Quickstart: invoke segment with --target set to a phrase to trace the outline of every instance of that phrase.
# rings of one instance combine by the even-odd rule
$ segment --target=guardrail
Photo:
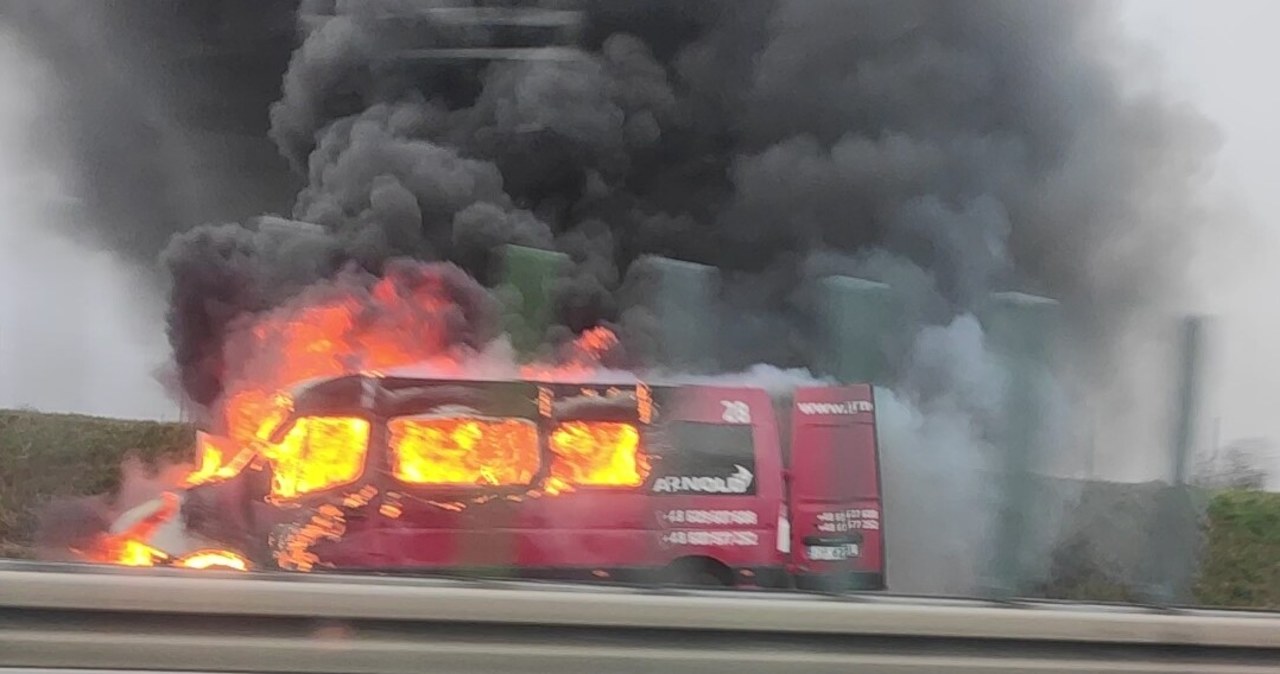
[[[0,565],[0,668],[363,674],[420,674],[426,672],[624,673],[665,671],[750,672],[1117,672],[1255,673],[1280,671],[1280,614],[1230,611],[1167,610],[1043,603],[1006,603],[867,595],[824,597],[786,593],[686,592],[521,583],[340,576],[246,575],[199,572],[137,573],[11,565]]]

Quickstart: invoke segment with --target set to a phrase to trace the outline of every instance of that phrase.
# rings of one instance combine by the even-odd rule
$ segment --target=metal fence
[[[1132,607],[989,602],[864,595],[824,600],[798,595],[713,592],[659,592],[520,583],[488,583],[338,576],[268,577],[89,571],[78,567],[38,567],[9,563],[0,568],[0,672],[3,668],[148,670],[153,671],[373,673],[468,672],[650,672],[662,670],[706,672],[994,672],[1274,672],[1280,660],[1280,615],[1267,613],[1145,610]]]

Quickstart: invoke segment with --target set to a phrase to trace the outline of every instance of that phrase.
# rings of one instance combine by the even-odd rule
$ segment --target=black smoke
[[[297,11],[298,40],[268,115],[270,137],[304,183],[287,217],[323,228],[265,235],[249,224],[206,227],[172,240],[164,260],[174,279],[170,336],[193,395],[207,403],[218,389],[217,355],[228,323],[242,313],[261,311],[351,263],[375,273],[397,256],[452,261],[491,285],[494,248],[502,242],[561,249],[575,262],[557,289],[565,326],[577,331],[603,320],[645,327],[648,317],[620,294],[632,261],[651,253],[711,264],[722,270],[725,300],[743,320],[725,346],[728,362],[804,363],[805,280],[821,269],[905,278],[926,290],[921,319],[944,325],[992,290],[1021,288],[1062,299],[1078,334],[1102,349],[1135,310],[1177,291],[1187,229],[1196,224],[1195,185],[1213,151],[1214,133],[1195,113],[1129,87],[1117,55],[1123,47],[1114,3],[916,0],[687,0],[623,1],[303,0]],[[436,9],[476,5],[581,11],[581,26],[540,32],[449,23]],[[567,58],[519,61],[426,58],[431,49],[496,45],[574,45]]]
[[[62,233],[118,253],[124,262],[145,270],[155,270],[158,256],[174,233],[211,221],[238,220],[269,210],[288,208],[299,183],[265,137],[269,125],[264,109],[279,96],[279,82],[295,41],[294,2],[147,0],[118,0],[86,3],[75,0],[0,0],[0,29],[8,28],[35,54],[43,58],[58,85],[43,124],[49,154],[64,153],[70,186],[92,215]]]

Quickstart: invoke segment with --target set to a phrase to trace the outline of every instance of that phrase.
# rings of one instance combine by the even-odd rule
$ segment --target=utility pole
[[[1169,485],[1163,490],[1155,523],[1148,544],[1152,573],[1151,584],[1147,593],[1151,601],[1161,604],[1180,603],[1186,599],[1192,564],[1195,533],[1195,520],[1188,485],[1188,462],[1193,450],[1203,376],[1203,346],[1205,334],[1205,318],[1198,316],[1188,316],[1180,321],[1178,328],[1179,350],[1179,381],[1176,391],[1174,428],[1171,449],[1172,468]]]

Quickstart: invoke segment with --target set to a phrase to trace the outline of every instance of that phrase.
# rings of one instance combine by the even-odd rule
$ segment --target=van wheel
[[[714,560],[706,559],[689,558],[675,561],[669,566],[665,575],[666,580],[670,585],[686,587],[727,587],[732,585],[732,572],[722,564]]]
[[[695,573],[691,579],[690,584],[697,587],[724,587],[726,585],[720,577],[709,571],[706,570]]]

